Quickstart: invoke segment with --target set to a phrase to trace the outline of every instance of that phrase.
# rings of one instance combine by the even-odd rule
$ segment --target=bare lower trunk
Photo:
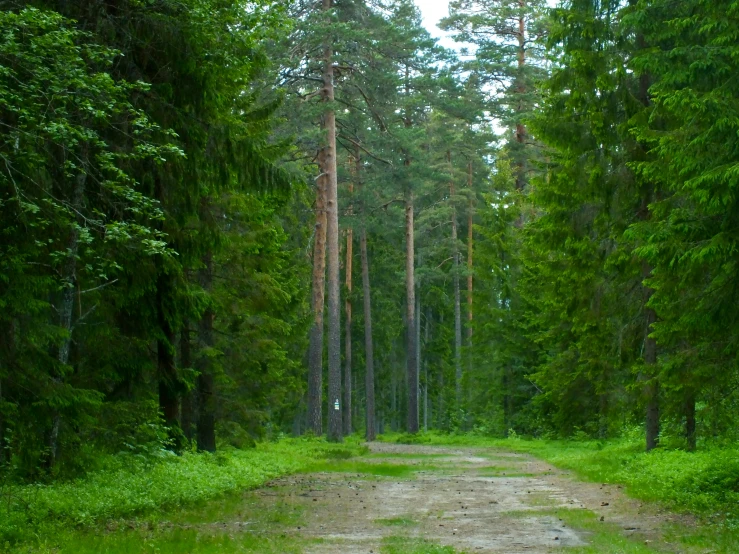
[[[391,377],[391,401],[390,405],[392,417],[391,422],[391,429],[394,431],[398,431],[397,410],[398,412],[397,397],[398,388],[397,377],[397,371],[393,362]]]
[[[646,401],[646,450],[649,451],[655,448],[658,444],[660,428],[659,389],[659,382],[656,374],[657,356],[657,347],[655,339],[649,336],[652,330],[652,326],[656,321],[656,313],[650,308],[645,308],[645,334],[644,360],[646,367],[646,376],[647,383],[644,388],[644,393]],[[652,293],[651,289],[647,289],[645,303],[645,305]]]
[[[443,393],[445,385],[443,368],[439,365],[438,374],[437,409],[436,422],[437,427],[442,427],[444,424],[444,416],[446,408],[444,404],[444,398]],[[439,327],[441,328],[443,324],[443,320],[440,313],[440,323]]]
[[[309,336],[309,369],[308,392],[308,427],[317,436],[322,435],[323,350],[324,317],[327,216],[326,211],[326,195],[327,179],[323,171],[325,164],[323,160],[325,152],[321,151],[319,155],[319,165],[323,174],[317,179],[316,212],[316,219],[313,258],[312,287],[312,302],[313,322]]]
[[[3,383],[2,378],[2,374],[0,371],[0,471],[2,470],[2,466],[6,463],[5,446],[5,423],[3,415],[3,391],[2,387]]]
[[[468,163],[468,189],[469,194],[468,207],[468,229],[467,252],[467,302],[468,312],[467,316],[468,364],[468,371],[472,371],[473,310],[473,287],[474,283],[473,272],[473,241],[474,237],[473,226],[474,205],[472,188],[473,182],[472,162]]]
[[[424,430],[428,432],[429,418],[429,401],[428,394],[429,390],[428,365],[428,356],[426,356],[423,361],[424,373]],[[428,349],[430,327],[430,323],[431,315],[430,308],[427,308],[426,321],[424,329],[424,343]]]
[[[345,304],[346,321],[345,322],[345,361],[344,384],[344,434],[349,435],[353,432],[352,425],[352,338],[352,307],[351,296],[353,288],[353,230],[350,226],[347,230],[346,245],[345,281],[347,293]],[[355,172],[354,179],[358,179],[359,163],[359,156],[355,152]],[[354,183],[350,181],[349,186],[349,195],[352,196],[354,191]],[[347,214],[352,215],[352,209],[351,205]]]
[[[352,432],[352,305],[350,296],[352,291],[352,267],[353,245],[353,230],[348,228],[347,233],[346,260],[346,279],[347,297],[345,301],[345,311],[346,315],[345,330],[345,359],[344,382],[344,422],[344,434],[349,436]]]
[[[455,349],[454,353],[455,369],[455,382],[456,408],[459,410],[462,404],[462,381],[463,377],[461,360],[462,338],[461,311],[460,274],[460,256],[458,248],[458,232],[456,208],[454,204],[454,197],[456,193],[453,178],[450,182],[450,199],[452,203],[451,237],[452,245],[453,269],[454,315],[454,327]],[[448,151],[448,159],[450,170],[452,170],[451,153]]]
[[[369,442],[376,439],[375,414],[374,366],[371,306],[371,294],[369,274],[369,268],[367,248],[367,232],[363,227],[360,238],[360,244],[362,272],[364,315],[365,349],[366,373],[365,377],[366,401],[366,438]]]
[[[646,450],[650,451],[658,446],[660,427],[660,415],[658,398],[659,392],[659,385],[656,379],[645,387],[645,394],[647,398],[646,415]]]
[[[184,435],[188,442],[193,440],[194,434],[194,396],[191,390],[183,395],[181,406],[181,425]],[[186,321],[183,325],[180,334],[180,367],[184,369],[192,369],[191,341],[189,323]]]
[[[213,332],[215,313],[213,308],[210,304],[199,321],[198,332],[199,359],[197,366],[199,373],[197,384],[198,408],[197,426],[196,433],[198,451],[216,452],[215,420],[216,404],[215,400],[213,359],[210,351],[215,345]],[[200,280],[201,286],[207,295],[212,292],[213,275],[213,254],[209,252],[203,259],[204,268],[200,270]]]
[[[599,396],[599,438],[604,440],[608,438],[609,420],[609,415],[608,413],[609,409],[608,394],[606,390],[602,390]]]
[[[62,269],[63,288],[62,295],[57,311],[59,315],[59,326],[64,332],[64,336],[58,348],[57,357],[60,366],[68,366],[73,330],[73,317],[75,294],[77,283],[77,259],[79,248],[79,230],[75,224],[71,230],[67,245],[68,257]],[[58,457],[59,449],[59,435],[61,424],[61,415],[57,409],[52,413],[52,420],[48,444],[49,448],[48,467],[53,467]],[[82,172],[76,176],[71,208],[77,213],[81,213],[87,178],[86,172]],[[55,385],[60,387],[63,379],[60,373],[55,372],[52,378]]]
[[[694,451],[696,448],[696,411],[695,407],[696,401],[695,393],[691,391],[686,392],[685,405],[685,414],[686,422],[685,431],[687,443],[687,447],[689,451]]]
[[[421,393],[420,378],[422,352],[421,343],[421,312],[420,289],[420,283],[418,289],[416,296],[416,308],[415,312],[416,316],[416,323],[415,327],[416,339],[416,374],[419,379],[419,392],[418,390],[419,397],[418,408],[419,414],[418,418],[420,426],[420,397]]]
[[[175,332],[169,320],[167,312],[167,306],[171,301],[169,297],[171,285],[170,278],[166,273],[162,272],[157,281],[157,297],[158,323],[161,335],[157,340],[157,365],[159,405],[165,424],[168,428],[172,445],[176,450],[180,449],[178,428],[179,404],[179,378],[175,358]]]
[[[419,430],[418,407],[418,385],[419,377],[416,359],[417,355],[416,339],[415,284],[414,217],[414,204],[413,193],[409,191],[406,194],[405,210],[406,214],[406,270],[407,314],[406,319],[407,359],[407,392],[408,396],[407,415],[407,432],[416,434]]]
[[[327,258],[328,274],[327,278],[328,292],[328,389],[329,399],[328,440],[337,442],[343,439],[342,419],[340,405],[341,392],[340,313],[340,274],[339,251],[338,194],[336,147],[336,121],[334,109],[329,106],[324,115],[324,130],[326,131],[325,164],[323,171],[326,175],[327,189],[326,193],[327,205]],[[325,103],[332,103],[334,99],[332,48],[328,43],[324,48],[323,85],[322,97]],[[322,7],[324,12],[331,10],[332,0],[323,0]]]

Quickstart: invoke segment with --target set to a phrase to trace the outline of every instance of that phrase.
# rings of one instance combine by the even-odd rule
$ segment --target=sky
[[[436,25],[440,19],[448,15],[448,8],[449,0],[415,0],[416,4],[422,12],[425,26],[432,36],[439,38],[442,45],[448,48],[458,48],[459,46],[452,40],[448,34],[440,30]]]

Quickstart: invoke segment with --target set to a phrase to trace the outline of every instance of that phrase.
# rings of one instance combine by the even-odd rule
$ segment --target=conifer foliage
[[[3,0],[0,8],[0,473],[21,481],[80,475],[104,456],[146,456],[250,446],[255,439],[310,432],[337,441],[357,430],[371,440],[384,431],[436,430],[609,438],[638,425],[648,450],[668,443],[695,450],[703,439],[736,435],[739,335],[737,269],[739,156],[739,12],[735,2],[700,0],[567,0],[552,8],[542,0],[453,0],[440,26],[459,42],[459,50],[446,50],[424,29],[420,9],[410,0],[236,1],[232,0]]]

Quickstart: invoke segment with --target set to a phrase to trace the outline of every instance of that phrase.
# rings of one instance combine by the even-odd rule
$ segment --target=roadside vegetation
[[[340,445],[328,443],[321,439],[307,437],[261,443],[249,450],[225,449],[215,454],[189,452],[177,457],[165,451],[158,457],[111,456],[102,468],[80,479],[49,484],[15,485],[7,483],[0,485],[0,544],[8,548],[17,543],[44,543],[61,530],[83,529],[122,520],[145,518],[156,520],[164,514],[229,494],[257,488],[274,478],[305,470],[325,460],[345,458],[365,452],[358,439],[350,439]]]

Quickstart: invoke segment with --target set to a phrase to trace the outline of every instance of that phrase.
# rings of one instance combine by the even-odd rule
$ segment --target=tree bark
[[[192,391],[188,391],[183,397],[181,404],[181,425],[184,435],[188,442],[192,441],[194,434],[194,399]],[[192,368],[191,340],[190,333],[189,322],[186,320],[181,329],[180,336],[180,368]]]
[[[643,391],[646,403],[645,428],[646,450],[650,451],[658,446],[660,427],[659,382],[656,374],[657,364],[657,347],[656,340],[650,336],[652,325],[657,321],[656,312],[647,305],[654,291],[645,285],[643,289],[643,307],[645,315],[644,361],[646,368],[645,375],[641,376],[646,382]],[[653,269],[644,263],[643,272],[643,279],[649,278]]]
[[[352,353],[352,306],[351,297],[353,289],[353,228],[349,226],[346,232],[346,247],[345,280],[347,295],[345,302],[346,319],[345,324],[345,361],[344,384],[344,434],[349,436],[352,432]],[[358,182],[361,160],[357,148],[354,153],[354,172],[353,179]],[[354,192],[354,181],[349,181],[349,195],[351,200]],[[350,203],[348,211],[349,216],[353,215],[353,207]]]
[[[420,425],[420,403],[421,394],[420,377],[422,353],[421,332],[421,303],[420,299],[421,293],[419,281],[416,297],[416,310],[415,308],[416,320],[415,330],[416,336],[416,375],[418,376],[419,382],[418,393],[419,401],[417,405],[419,414],[418,413],[419,427]]]
[[[398,409],[397,394],[398,390],[397,375],[397,370],[395,366],[395,359],[393,362],[391,373],[391,401],[390,405],[391,411],[391,428],[393,432],[398,431]]]
[[[345,324],[345,359],[344,382],[344,404],[343,409],[344,413],[343,430],[345,435],[350,435],[352,432],[352,305],[351,301],[352,285],[353,232],[351,228],[347,229],[346,262],[345,267],[347,296],[345,302],[346,321]]]
[[[338,206],[337,156],[336,147],[336,122],[335,111],[331,105],[324,114],[324,124],[327,142],[325,147],[324,170],[327,180],[327,224],[328,308],[328,387],[329,400],[328,441],[339,442],[343,440],[342,418],[340,406],[341,390],[340,287],[339,236]],[[325,103],[334,103],[333,67],[333,53],[331,45],[327,43],[324,49],[323,85],[322,96]],[[331,10],[332,0],[323,0],[323,12]],[[336,410],[336,403],[340,404]]]
[[[473,179],[472,162],[468,162],[468,191],[469,195],[468,206],[468,229],[467,252],[467,302],[468,312],[467,316],[468,324],[467,332],[468,346],[468,371],[472,371],[473,310],[473,287],[474,283],[473,270],[473,244],[474,236],[473,227],[474,205],[474,197],[472,188],[473,184]]]
[[[686,392],[685,405],[685,412],[686,424],[685,431],[687,443],[687,447],[690,452],[695,451],[696,447],[696,411],[695,407],[696,401],[695,393],[691,390]]]
[[[599,433],[598,431],[599,438],[604,440],[608,438],[609,420],[608,414],[609,410],[608,394],[608,390],[602,390],[599,395]]]
[[[652,326],[657,320],[656,312],[647,305],[655,291],[643,283],[643,305],[645,320],[644,360],[646,368],[644,394],[646,402],[645,427],[646,451],[652,451],[658,444],[660,428],[659,381],[657,373],[657,361],[658,357],[656,340],[649,336],[652,330]],[[638,217],[645,222],[650,219],[649,205],[656,191],[652,184],[646,183],[644,187],[641,206]],[[651,78],[649,74],[645,72],[639,76],[639,88],[637,94],[638,99],[646,109],[650,106],[649,90]],[[651,276],[653,269],[646,262],[642,269],[642,277],[645,281]],[[636,37],[636,44],[638,49],[642,50],[647,47],[644,36],[639,33]],[[637,0],[630,0],[630,5],[634,5]],[[646,151],[646,146],[642,146],[642,150]]]
[[[175,358],[175,332],[170,321],[167,307],[171,286],[171,278],[162,270],[157,280],[157,299],[158,323],[161,335],[157,340],[157,366],[159,401],[160,410],[163,416],[165,425],[169,428],[169,434],[176,451],[180,449],[178,428],[179,404],[179,378]]]
[[[645,339],[645,352],[644,359],[647,366],[649,375],[647,376],[648,382],[644,388],[644,392],[646,399],[646,450],[650,451],[657,447],[659,438],[660,426],[659,385],[658,379],[654,372],[657,362],[657,349],[655,339],[651,338],[648,335]],[[646,333],[650,333],[652,324],[656,321],[656,316],[653,310],[647,308],[646,325]]]
[[[216,452],[215,420],[216,404],[214,393],[214,376],[212,350],[215,345],[213,333],[215,314],[212,304],[209,304],[199,323],[198,330],[199,356],[197,368],[199,372],[197,383],[198,407],[197,427],[196,431],[197,441],[197,447],[199,451]],[[204,268],[199,271],[201,286],[208,295],[212,292],[213,274],[213,257],[212,252],[208,252],[203,259]]]
[[[79,229],[73,224],[67,245],[68,256],[62,270],[62,277],[64,284],[62,295],[57,311],[59,315],[59,327],[64,330],[65,334],[58,348],[57,357],[60,366],[68,366],[73,330],[73,317],[75,293],[77,282],[77,257],[79,249]],[[58,457],[59,449],[59,435],[61,424],[61,413],[55,409],[53,413],[48,445],[49,453],[47,464],[50,468],[54,466]],[[86,187],[87,175],[86,169],[77,175],[73,192],[72,203],[73,210],[77,213],[81,212]],[[63,381],[62,374],[55,372],[52,377],[55,386],[61,386]]]
[[[424,375],[424,430],[428,432],[429,418],[429,400],[428,395],[429,389],[428,366],[428,355],[423,359]],[[430,331],[431,309],[427,307],[426,321],[424,329],[424,343],[428,349]]]
[[[6,460],[5,449],[5,424],[3,412],[3,391],[2,387],[3,383],[2,376],[3,378],[2,372],[0,372],[0,470],[2,470],[2,466],[4,465]]]
[[[525,18],[523,15],[518,18],[518,66],[517,91],[519,95],[519,102],[517,107],[517,111],[520,117],[524,110],[522,101],[522,97],[526,92],[525,76],[524,74],[526,63],[526,33]],[[523,149],[525,144],[527,132],[526,127],[519,121],[516,126],[515,138],[520,147],[519,158],[517,162],[516,181],[516,189],[520,191],[524,190],[526,183],[526,165],[524,160]],[[522,11],[526,9],[526,0],[519,0]]]
[[[366,441],[374,441],[376,437],[374,371],[374,360],[371,307],[371,295],[367,246],[367,232],[365,227],[363,226],[360,237],[360,244],[362,273],[364,316],[365,350],[366,372],[365,378],[366,400]]]
[[[459,269],[460,271],[460,256],[458,246],[458,231],[456,207],[454,203],[454,198],[456,193],[453,176],[453,168],[451,156],[451,152],[447,150],[447,158],[451,177],[449,186],[450,198],[452,208],[451,227],[452,252],[453,262],[454,316],[454,327],[455,349],[454,353],[455,369],[455,384],[456,406],[457,410],[461,409],[462,401],[462,382],[463,376],[461,359],[462,355],[461,351],[462,347],[461,303],[460,280]]]
[[[326,201],[327,180],[324,170],[324,149],[319,154],[319,166],[322,173],[317,180],[315,237],[314,242],[312,282],[312,302],[313,322],[309,335],[309,368],[307,417],[308,415],[308,428],[317,436],[321,436],[323,432],[322,416],[323,368],[323,346],[326,258],[326,236],[327,226]]]
[[[407,432],[416,434],[419,430],[418,407],[418,384],[419,378],[417,369],[416,332],[415,295],[415,263],[414,234],[414,200],[412,191],[407,191],[405,200],[406,244],[406,275],[407,309],[406,324],[407,354],[407,393],[408,397],[407,414]]]

